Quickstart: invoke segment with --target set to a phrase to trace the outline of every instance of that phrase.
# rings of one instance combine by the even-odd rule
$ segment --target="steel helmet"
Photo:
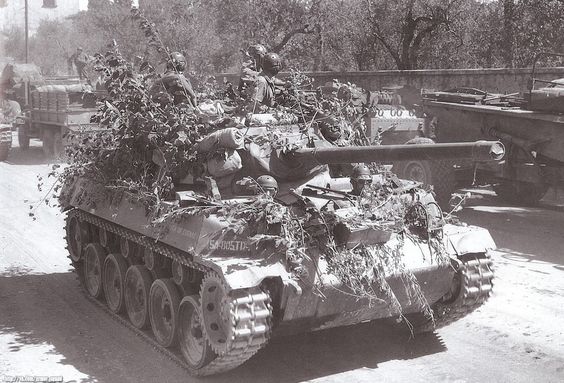
[[[256,181],[265,192],[273,196],[277,194],[278,188],[278,184],[276,180],[271,176],[267,175],[262,175],[257,178]]]
[[[282,60],[278,54],[274,53],[270,53],[266,54],[263,59],[263,69],[275,75],[276,74],[281,70],[282,64]]]
[[[372,175],[370,170],[368,166],[364,164],[358,164],[353,167],[352,172],[351,178],[357,180],[372,180]]]
[[[261,59],[267,54],[267,50],[263,45],[259,44],[254,44],[256,45],[251,45],[247,50],[248,54],[255,59]]]
[[[173,69],[179,72],[183,72],[186,68],[186,61],[185,56],[178,52],[173,52],[169,55],[169,59],[167,63],[167,68],[172,69]]]

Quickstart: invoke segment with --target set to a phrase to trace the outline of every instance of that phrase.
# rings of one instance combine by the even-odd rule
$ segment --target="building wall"
[[[43,7],[44,0],[28,0],[28,7],[29,27],[30,35],[35,33],[41,20],[45,19],[54,20],[61,19],[79,12],[81,8],[81,0],[54,0],[57,6],[54,8]],[[0,5],[5,4],[5,6],[0,8],[0,30],[7,30],[13,27],[19,27],[23,29],[25,25],[25,0],[0,0]]]

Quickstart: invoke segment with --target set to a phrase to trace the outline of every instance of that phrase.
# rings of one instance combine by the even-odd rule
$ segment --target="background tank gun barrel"
[[[477,141],[475,142],[447,143],[412,145],[387,145],[340,147],[301,148],[289,153],[292,158],[298,160],[311,159],[320,164],[337,164],[371,162],[384,162],[414,160],[469,159],[476,161],[497,161],[502,159],[505,153],[505,149],[502,143],[498,141]]]

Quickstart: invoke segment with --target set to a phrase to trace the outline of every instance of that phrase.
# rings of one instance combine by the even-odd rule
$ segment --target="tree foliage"
[[[470,0],[271,0],[141,0],[139,6],[158,31],[165,45],[186,55],[192,71],[200,73],[238,72],[242,57],[241,52],[251,44],[261,43],[282,55],[288,66],[303,70],[329,70],[350,71],[359,70],[484,67],[521,67],[530,65],[536,53],[543,50],[564,51],[564,2],[560,0],[502,0],[492,1]],[[163,59],[147,45],[142,32],[129,16],[131,0],[90,0],[88,10],[62,21],[43,21],[37,34],[30,39],[30,60],[39,64],[45,73],[66,73],[66,58],[80,45],[91,54],[102,51],[105,43],[113,38],[119,45],[124,56],[130,59],[140,56],[157,64]],[[20,60],[24,58],[23,31],[6,31],[5,50]]]

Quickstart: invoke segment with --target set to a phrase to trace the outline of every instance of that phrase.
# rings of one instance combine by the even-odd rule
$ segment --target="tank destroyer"
[[[486,141],[459,144],[334,147],[315,128],[296,125],[248,125],[216,130],[197,143],[197,154],[206,159],[198,171],[173,173],[174,187],[158,205],[146,204],[137,191],[109,188],[103,181],[83,174],[66,180],[60,199],[67,214],[66,229],[70,259],[87,294],[152,337],[161,346],[181,355],[193,375],[210,375],[233,369],[252,357],[273,336],[350,325],[383,318],[400,318],[416,327],[415,331],[432,331],[466,315],[482,305],[491,294],[493,275],[489,250],[496,248],[488,230],[447,220],[431,194],[414,181],[403,181],[373,163],[394,160],[465,158],[476,160],[499,160],[505,151],[499,143]],[[327,164],[368,163],[371,174],[360,187],[354,178],[332,178]],[[166,168],[166,161],[154,150],[151,161],[157,174]]]

